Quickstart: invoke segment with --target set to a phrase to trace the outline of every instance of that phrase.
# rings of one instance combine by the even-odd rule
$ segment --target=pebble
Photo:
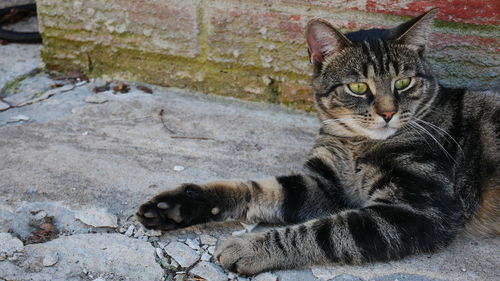
[[[129,237],[133,235],[134,231],[134,226],[132,225],[130,225],[127,229],[125,233],[125,235]]]
[[[209,253],[213,255],[214,254],[216,249],[215,246],[212,246],[208,247],[208,253]]]
[[[186,239],[185,244],[189,246],[191,248],[195,250],[200,250],[200,248],[199,244],[196,240],[188,239],[190,238]]]
[[[238,277],[235,273],[229,272],[228,274],[228,278],[232,280],[234,280]]]
[[[217,238],[214,237],[209,235],[204,234],[200,236],[200,240],[202,244],[207,245],[216,245],[217,241]]]
[[[226,281],[228,277],[227,276],[224,272],[224,270],[219,266],[208,262],[202,261],[199,263],[193,268],[190,271],[191,274],[198,276],[207,280],[208,281]]]
[[[56,251],[52,253],[50,253],[44,256],[42,263],[44,267],[49,267],[54,265],[58,262],[59,258],[59,256]]]
[[[174,171],[179,171],[177,172],[182,171],[186,168],[183,166],[177,165],[173,167]]]
[[[159,258],[161,259],[165,258],[164,257],[162,249],[158,248],[155,248],[156,253]]]
[[[183,267],[189,267],[199,260],[199,256],[195,251],[184,244],[183,243],[172,241],[174,242],[169,243],[165,248],[165,250],[169,256],[170,256]]]
[[[152,229],[145,232],[146,237],[147,236],[152,237],[158,237],[162,235],[162,231],[160,230],[154,230]]]
[[[185,274],[179,274],[175,276],[174,279],[176,281],[184,281],[185,279]]]
[[[0,233],[0,254],[6,257],[13,255],[15,252],[19,252],[23,250],[24,247],[22,241],[8,233]]]
[[[101,277],[100,277],[93,280],[94,281],[105,281],[107,280]]]
[[[201,260],[204,261],[210,261],[210,260],[212,256],[210,253],[206,252],[207,253],[203,253],[201,257]]]
[[[88,210],[77,211],[75,214],[76,219],[77,219],[88,225],[99,228],[99,227],[114,228],[118,227],[117,217],[114,215],[108,212],[104,209],[86,209]]]
[[[139,228],[137,228],[134,233],[134,237],[137,238],[142,237],[140,236],[145,236],[145,232],[143,228],[141,227]]]

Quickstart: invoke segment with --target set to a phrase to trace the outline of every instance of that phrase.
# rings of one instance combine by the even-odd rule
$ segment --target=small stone
[[[262,273],[258,275],[253,278],[254,281],[277,281],[279,277],[271,273],[265,272],[267,273]]]
[[[117,218],[116,216],[108,212],[104,209],[87,209],[89,210],[84,210],[76,212],[75,215],[76,219],[77,219],[88,225],[95,227],[118,228]]]
[[[226,281],[228,277],[227,276],[224,272],[224,270],[219,266],[208,262],[202,261],[199,263],[193,268],[190,271],[191,274],[198,276],[207,280],[208,281]]]
[[[178,171],[179,172],[185,170],[185,167],[183,166],[177,165],[173,167],[174,171]]]
[[[231,272],[228,273],[228,278],[232,280],[236,279],[238,276],[235,274]]]
[[[263,34],[261,35],[266,35],[267,33],[267,28],[265,27],[263,27],[259,29],[259,33]]]
[[[202,254],[201,259],[203,261],[210,261],[210,260],[212,256],[210,253],[206,252],[207,253]]]
[[[198,242],[194,240],[188,238],[187,240],[186,238],[185,244],[189,246],[191,248],[195,250],[200,250],[200,247]]]
[[[24,115],[15,115],[17,116],[12,116],[9,120],[8,122],[11,123],[23,121],[28,121],[31,119],[28,116]]]
[[[24,246],[22,242],[17,238],[8,233],[0,233],[0,254],[1,254],[6,257],[11,256],[16,252],[19,252],[23,250]]]
[[[174,281],[184,281],[185,279],[185,274],[178,274],[174,277]]]
[[[130,225],[127,229],[125,233],[125,235],[129,237],[133,235],[135,227],[132,225]]]
[[[50,253],[44,256],[42,263],[44,267],[49,267],[54,265],[58,262],[59,258],[57,252],[53,252],[55,253]]]
[[[162,235],[162,231],[160,230],[156,230],[150,229],[145,232],[146,236],[153,237],[157,237]]]
[[[212,246],[208,247],[208,253],[209,253],[213,255],[214,254],[216,249],[215,246]]]
[[[466,268],[462,268],[461,270],[462,272],[466,272],[468,270]]]
[[[170,256],[183,267],[188,267],[192,266],[195,262],[199,260],[199,256],[195,251],[184,244],[183,243],[172,241],[174,242],[169,243],[165,248],[165,250],[169,256]]]
[[[148,241],[148,237],[144,235],[145,236],[140,236],[139,235],[138,240],[147,242]]]
[[[105,281],[107,280],[101,277],[100,277],[93,280],[94,281]]]
[[[164,258],[163,252],[162,249],[158,248],[155,248],[156,253],[157,255],[160,259]]]
[[[136,229],[134,233],[134,237],[137,238],[142,237],[140,236],[145,236],[145,232],[143,228],[141,227],[140,227]]]
[[[82,133],[82,136],[87,136],[89,133],[89,131],[86,131]]]

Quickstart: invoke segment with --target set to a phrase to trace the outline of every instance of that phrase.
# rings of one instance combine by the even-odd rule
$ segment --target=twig
[[[164,119],[164,109],[161,109],[159,113],[160,119],[164,128],[169,132],[172,134],[175,134],[175,132],[166,125]]]
[[[189,136],[185,136],[171,135],[171,138],[178,139],[185,139],[204,140],[213,140],[212,138],[204,137]],[[159,113],[160,119],[164,128],[169,132],[172,134],[177,134],[165,124],[164,117],[164,109],[161,109]]]

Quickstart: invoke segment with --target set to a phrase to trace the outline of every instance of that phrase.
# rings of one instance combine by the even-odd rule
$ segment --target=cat
[[[306,39],[313,68],[313,87],[317,113],[322,123],[319,134],[302,173],[282,176],[262,180],[224,181],[201,184],[185,184],[175,189],[161,193],[145,203],[137,210],[137,218],[147,228],[169,230],[212,221],[237,220],[249,223],[263,222],[286,225],[271,230],[231,237],[218,247],[214,257],[224,268],[242,274],[252,275],[263,271],[329,264],[357,264],[398,259],[409,255],[436,251],[448,245],[459,234],[467,231],[500,235],[500,95],[493,92],[475,92],[441,86],[424,56],[433,21],[438,9],[433,9],[392,29],[372,29],[343,34],[324,20],[317,19],[310,21],[306,28]]]

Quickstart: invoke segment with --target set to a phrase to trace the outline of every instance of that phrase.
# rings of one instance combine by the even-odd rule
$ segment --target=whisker
[[[419,124],[414,121],[411,121],[409,122],[416,126],[426,134],[432,138],[437,144],[442,151],[451,159],[456,163],[456,161],[451,155],[437,139],[426,129]]]

